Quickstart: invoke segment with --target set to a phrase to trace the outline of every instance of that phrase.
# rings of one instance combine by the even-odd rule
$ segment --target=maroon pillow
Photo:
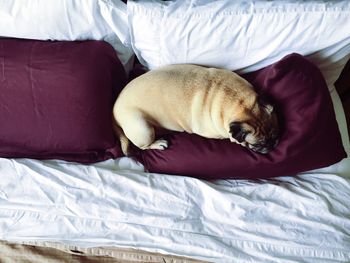
[[[227,140],[221,140],[207,139],[199,136],[182,133],[174,133],[169,136],[170,142],[170,148],[163,151],[155,150],[141,151],[137,157],[150,172],[184,175],[205,179],[244,178],[265,178],[277,176],[292,175],[304,171],[328,166],[337,162],[346,157],[338,128],[330,95],[322,74],[316,66],[298,54],[291,54],[280,61],[259,71],[243,76],[254,85],[257,91],[269,94],[275,102],[282,131],[280,142],[276,148],[266,155],[255,153],[239,145],[232,143]]]
[[[52,42],[12,39],[0,39],[0,157],[23,157],[43,159],[60,159],[85,163],[89,163],[117,157],[122,155],[119,145],[114,136],[111,123],[112,117],[112,108],[117,94],[125,84],[125,71],[117,58],[115,50],[108,43],[101,41],[67,42]]]

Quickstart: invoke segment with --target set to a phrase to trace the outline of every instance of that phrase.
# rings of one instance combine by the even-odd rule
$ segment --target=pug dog
[[[192,133],[208,138],[219,139],[226,139],[259,153],[266,154],[277,145],[279,130],[276,113],[273,106],[265,101],[255,91],[250,83],[235,73],[226,69],[210,68],[187,64],[177,64],[163,67],[146,73],[134,79],[122,90],[115,103],[113,111],[115,130],[120,140],[123,153],[129,155],[129,141],[142,150],[151,149],[165,150],[168,146],[168,141],[162,138],[156,139],[159,130],[164,130]]]

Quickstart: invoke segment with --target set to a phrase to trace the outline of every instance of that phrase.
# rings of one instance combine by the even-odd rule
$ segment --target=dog
[[[232,71],[189,64],[179,64],[162,67],[148,72],[134,79],[121,91],[113,107],[114,125],[116,133],[120,140],[123,153],[129,156],[130,141],[141,150],[152,149],[165,150],[168,146],[168,141],[164,139],[156,139],[157,132],[164,129],[172,131],[192,133],[208,138],[221,139],[228,139],[258,153],[266,154],[276,146],[278,142],[279,128],[276,114],[273,105],[267,102],[257,94],[250,83]]]

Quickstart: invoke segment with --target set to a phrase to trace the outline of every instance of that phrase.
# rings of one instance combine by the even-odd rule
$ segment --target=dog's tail
[[[113,128],[115,133],[119,139],[120,141],[122,151],[125,156],[129,156],[130,154],[129,150],[130,146],[130,142],[128,138],[126,136],[123,130],[122,129],[116,122],[113,117]]]

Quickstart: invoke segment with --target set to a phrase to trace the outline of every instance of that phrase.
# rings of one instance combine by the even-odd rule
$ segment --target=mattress
[[[190,257],[195,259],[219,262],[245,262],[249,261],[270,262],[317,262],[350,262],[350,213],[348,203],[350,199],[350,157],[329,167],[303,173],[295,176],[253,181],[245,180],[222,180],[209,182],[183,176],[173,176],[164,174],[146,173],[141,165],[126,157],[114,160],[109,160],[91,165],[84,165],[56,160],[43,161],[28,159],[0,159],[0,239],[19,243],[42,242],[55,242],[87,248],[101,246],[106,247],[135,248],[153,252]],[[349,139],[344,115],[339,97],[335,90],[331,92],[344,145],[349,157],[350,153]]]

